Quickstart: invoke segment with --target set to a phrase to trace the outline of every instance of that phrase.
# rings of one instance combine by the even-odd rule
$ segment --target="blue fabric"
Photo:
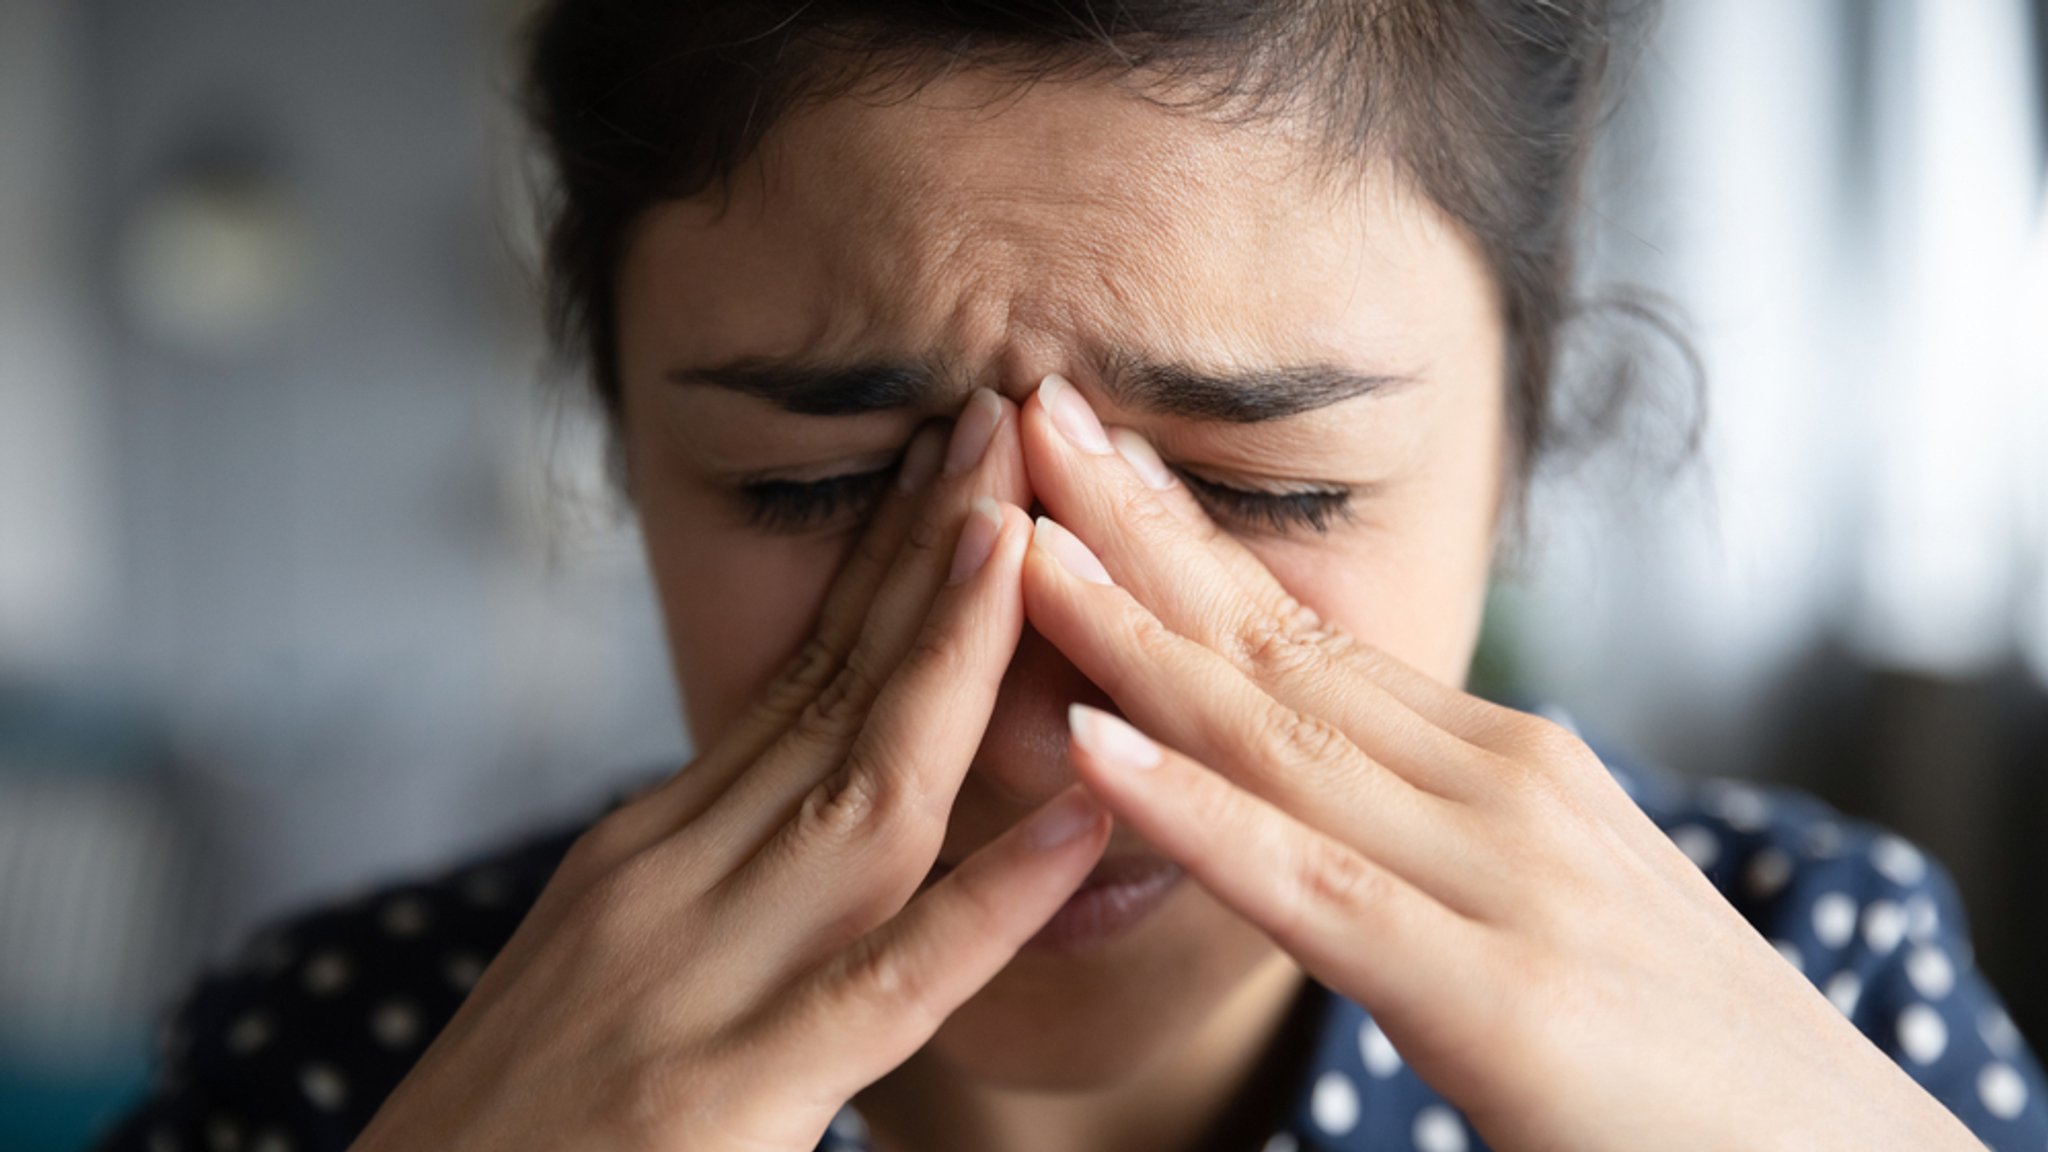
[[[155,1152],[227,1148],[256,1152],[339,1152],[349,1144],[506,941],[583,825],[577,825],[425,882],[395,886],[279,923],[258,935],[235,962],[210,972],[167,1024],[157,1080],[150,1093],[100,1145],[108,1152]],[[2048,1094],[2038,1065],[1971,959],[1966,921],[1952,882],[1936,864],[1898,836],[1841,815],[1806,793],[1723,781],[1692,782],[1608,757],[1609,771],[1745,916],[1874,1042],[1997,1151],[2048,1148]],[[1317,989],[1320,1000],[1314,1052],[1263,1152],[1475,1152],[1485,1146],[1459,1113],[1407,1068],[1361,1006]],[[862,1122],[848,1109],[820,1144],[824,1152],[864,1150]]]

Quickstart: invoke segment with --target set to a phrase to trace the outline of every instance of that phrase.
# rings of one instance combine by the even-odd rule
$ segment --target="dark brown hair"
[[[530,28],[525,103],[558,182],[545,210],[549,323],[558,347],[584,356],[595,393],[616,423],[619,405],[614,286],[628,227],[652,203],[714,190],[792,108],[870,83],[906,92],[951,68],[985,68],[1023,83],[1106,76],[1128,83],[1134,94],[1204,114],[1251,120],[1270,115],[1298,116],[1319,130],[1334,160],[1390,159],[1475,240],[1490,267],[1503,303],[1510,354],[1508,408],[1519,477],[1560,438],[1559,408],[1552,394],[1563,325],[1575,313],[1573,237],[1588,146],[1605,104],[1604,83],[1614,46],[1646,9],[1620,0],[546,0]],[[1622,387],[1617,373],[1591,411],[1609,416]]]

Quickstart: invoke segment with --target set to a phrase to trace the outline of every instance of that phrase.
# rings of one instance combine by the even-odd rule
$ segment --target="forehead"
[[[1221,368],[1258,360],[1330,360],[1421,368],[1434,346],[1492,318],[1492,292],[1478,257],[1462,236],[1386,164],[1320,166],[1319,145],[1293,136],[1281,120],[1234,123],[1160,106],[1103,82],[1048,82],[1020,91],[963,73],[887,101],[840,98],[804,110],[779,123],[720,196],[665,203],[647,212],[632,232],[619,276],[623,363],[657,355],[667,365],[747,356],[899,356],[953,365],[968,382],[985,383],[1011,358],[1069,363],[1120,348]]]

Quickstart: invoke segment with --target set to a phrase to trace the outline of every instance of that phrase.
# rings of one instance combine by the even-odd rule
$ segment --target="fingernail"
[[[1122,719],[1098,709],[1076,703],[1069,706],[1069,725],[1075,741],[1093,757],[1107,766],[1132,770],[1148,770],[1157,766],[1163,757],[1158,745]]]
[[[1147,486],[1159,491],[1173,487],[1177,480],[1158,454],[1142,436],[1127,428],[1119,428],[1111,431],[1110,435],[1116,449]]]
[[[947,450],[944,471],[945,477],[955,477],[972,469],[984,455],[1003,416],[1001,402],[993,391],[981,387],[972,394],[956,422],[952,438]]]
[[[1047,551],[1071,574],[1085,581],[1100,585],[1110,585],[1114,583],[1106,569],[1095,555],[1081,540],[1066,529],[1046,517],[1041,516],[1036,520],[1033,537],[1035,544]]]
[[[1106,455],[1113,450],[1101,424],[1085,399],[1070,383],[1058,374],[1049,374],[1043,379],[1039,392],[1041,402],[1055,425],[1068,440],[1091,455]]]
[[[1027,841],[1034,849],[1045,850],[1070,842],[1094,825],[1101,811],[1100,805],[1083,789],[1075,788],[1031,816],[1025,833]]]
[[[948,584],[958,584],[982,567],[993,552],[1002,527],[1003,519],[1001,508],[992,498],[983,497],[976,500],[964,523],[951,563]]]
[[[907,493],[919,490],[929,482],[938,469],[944,449],[943,437],[939,426],[929,426],[917,432],[906,451],[898,471],[897,484],[898,490]]]

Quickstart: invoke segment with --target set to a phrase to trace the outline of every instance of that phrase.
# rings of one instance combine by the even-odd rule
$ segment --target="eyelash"
[[[886,469],[836,476],[817,481],[762,480],[743,484],[739,490],[747,506],[748,525],[777,534],[795,534],[825,526],[846,513],[858,510],[863,514],[879,500],[895,477],[895,466]],[[1307,530],[1326,535],[1333,522],[1349,522],[1353,490],[1339,487],[1286,492],[1264,492],[1234,487],[1176,468],[1176,472],[1212,515],[1243,528],[1278,533]]]
[[[1333,521],[1350,522],[1353,490],[1341,487],[1311,488],[1288,492],[1263,492],[1234,487],[1176,468],[1176,473],[1211,513],[1244,527],[1283,533],[1306,528],[1319,535],[1327,534]]]
[[[739,490],[747,506],[748,525],[773,533],[796,534],[834,522],[844,513],[856,509],[864,514],[880,499],[896,474],[895,466],[870,472],[845,474],[815,481],[763,480],[743,484]]]

